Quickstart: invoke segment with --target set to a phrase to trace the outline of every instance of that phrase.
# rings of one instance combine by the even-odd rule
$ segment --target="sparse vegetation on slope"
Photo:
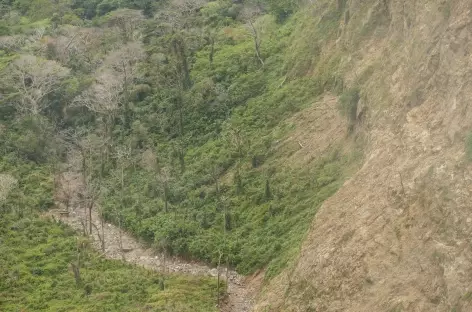
[[[321,0],[310,3],[304,10],[306,23],[314,23],[306,29],[305,36],[312,37],[318,24],[342,6],[344,15],[335,22],[335,35],[321,45],[320,62],[317,67],[324,67],[334,54],[339,56],[338,72],[345,84],[339,105],[352,119],[357,118],[352,136],[366,133],[365,164],[331,197],[325,201],[315,217],[298,259],[272,282],[263,293],[256,311],[472,311],[469,293],[471,282],[470,274],[472,250],[467,238],[471,235],[470,197],[471,164],[467,159],[470,154],[471,107],[469,103],[472,80],[469,50],[472,18],[470,1],[447,1],[425,0],[410,2],[393,0],[337,1]]]

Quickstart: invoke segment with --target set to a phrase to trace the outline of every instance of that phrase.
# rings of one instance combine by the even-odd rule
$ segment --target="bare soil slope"
[[[442,0],[354,0],[346,2],[348,14],[340,24],[339,37],[335,43],[327,43],[324,53],[342,51],[343,76],[351,84],[360,83],[361,103],[369,112],[364,122],[356,128],[354,135],[366,135],[365,164],[333,197],[326,201],[316,216],[299,258],[294,265],[269,283],[261,295],[256,311],[472,311],[472,166],[465,156],[465,140],[471,129],[472,121],[472,2],[467,0],[446,1]],[[330,1],[320,1],[313,10],[313,15],[321,14]]]

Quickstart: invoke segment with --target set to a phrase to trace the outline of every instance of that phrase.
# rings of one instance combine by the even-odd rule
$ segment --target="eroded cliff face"
[[[338,192],[324,203],[314,220],[299,257],[289,269],[268,283],[260,296],[256,311],[472,311],[472,163],[466,159],[465,142],[472,125],[472,1],[420,0],[352,0],[345,4],[337,40],[325,43],[319,62],[325,62],[332,53],[340,53],[342,74],[348,85],[359,84],[361,92],[360,106],[365,112],[363,120],[358,122],[352,136],[365,136],[365,163]],[[343,1],[320,1],[307,11],[317,20],[343,5]]]

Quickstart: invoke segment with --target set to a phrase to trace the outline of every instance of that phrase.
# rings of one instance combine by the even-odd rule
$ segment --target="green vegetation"
[[[320,49],[322,43],[335,39],[344,10],[345,2],[318,5],[324,13],[316,21],[306,12],[299,12],[293,1],[265,1],[240,4],[224,0],[207,3],[195,0],[186,2],[114,1],[84,1],[60,2],[51,17],[52,6],[39,0],[30,5],[23,0],[12,3],[0,30],[6,34],[21,34],[29,40],[1,46],[0,65],[3,70],[1,109],[6,111],[0,125],[2,157],[25,160],[53,171],[56,163],[66,161],[66,151],[84,159],[82,168],[91,198],[98,197],[106,219],[121,225],[157,248],[171,254],[216,264],[222,254],[224,261],[244,274],[266,267],[268,277],[275,276],[297,253],[318,206],[338,189],[355,158],[336,145],[327,155],[319,155],[306,166],[290,166],[278,149],[278,142],[286,138],[292,130],[285,121],[294,114],[315,104],[325,92],[342,93],[343,87],[339,66],[340,54],[324,55]],[[342,95],[341,105],[351,119],[359,93],[349,90]],[[24,14],[22,27],[16,27],[14,22],[17,12]],[[28,34],[30,27],[38,29],[39,22],[43,28],[42,34]],[[24,71],[31,80],[45,83],[24,83]],[[1,126],[14,130],[2,133]]]
[[[46,210],[53,202],[53,185],[49,168],[45,166],[38,166],[31,162],[18,162],[14,164],[1,161],[0,165],[1,171],[0,179],[1,191],[9,190],[9,195],[2,200],[4,194],[0,192],[0,311],[115,311],[119,310],[138,311],[149,309],[159,311],[215,311],[216,281],[210,278],[170,275],[165,277],[165,289],[162,289],[162,275],[117,261],[105,260],[89,246],[87,239],[80,237],[70,228],[62,223],[38,217],[38,210]],[[75,279],[72,267],[78,264],[80,272],[80,282]],[[14,181],[8,188],[8,180]]]
[[[310,70],[305,60],[312,55],[308,50],[304,58],[299,58],[290,48],[300,35],[295,26],[304,15],[298,14],[280,24],[270,15],[260,16],[255,22],[263,34],[260,49],[264,62],[263,67],[255,55],[252,38],[247,35],[244,25],[220,16],[218,22],[212,11],[226,12],[226,3],[222,2],[202,9],[201,23],[206,23],[209,15],[212,23],[225,26],[214,29],[213,46],[204,43],[196,48],[196,53],[189,54],[189,86],[176,90],[177,81],[165,89],[161,84],[170,85],[169,76],[159,76],[167,64],[156,63],[154,55],[161,53],[169,59],[181,58],[164,49],[169,38],[150,33],[146,39],[153,54],[146,60],[147,82],[153,90],[153,95],[137,102],[133,115],[136,122],[127,136],[117,139],[134,149],[136,157],[130,159],[124,178],[127,187],[121,191],[120,167],[109,172],[109,193],[102,199],[106,217],[117,224],[120,218],[125,227],[158,247],[184,257],[201,259],[216,265],[220,251],[240,273],[250,273],[267,266],[267,277],[275,275],[297,254],[300,244],[319,205],[337,190],[344,178],[343,169],[350,165],[352,158],[336,151],[311,164],[309,168],[290,168],[277,153],[276,143],[289,133],[283,121],[297,112],[311,105],[327,90],[337,91],[336,57],[327,66],[318,68],[319,75],[306,77],[306,72],[293,71],[296,67]],[[152,171],[142,165],[141,156],[149,152],[155,159],[155,167]],[[326,30],[336,26],[337,12],[332,20],[324,21],[317,31],[325,35]],[[160,27],[153,22],[151,29]]]
[[[134,311],[152,310],[157,311],[215,311],[214,297],[215,298],[216,280],[197,277],[181,277],[172,275],[166,278],[166,289],[162,290],[160,284],[162,276],[152,272],[116,261],[105,260],[89,248],[86,240],[77,237],[75,233],[65,225],[32,216],[21,218],[8,214],[1,217],[0,224],[0,310],[5,311],[115,311],[119,310]],[[77,284],[70,263],[76,263],[78,255],[81,263],[80,272],[81,281]]]

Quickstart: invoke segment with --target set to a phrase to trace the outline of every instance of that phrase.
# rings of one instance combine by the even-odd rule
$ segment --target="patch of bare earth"
[[[465,156],[464,142],[472,127],[472,26],[472,2],[463,0],[452,1],[426,0],[411,1],[387,0],[348,1],[352,21],[364,17],[365,25],[381,10],[387,10],[388,33],[378,37],[371,34],[353,50],[347,45],[349,68],[354,71],[368,63],[379,64],[362,88],[363,100],[370,110],[367,124],[360,130],[368,132],[364,165],[338,192],[324,203],[317,214],[296,264],[273,280],[263,292],[255,311],[321,311],[325,312],[402,311],[472,312],[472,166]],[[347,24],[341,43],[353,35]],[[362,50],[364,43],[375,50],[374,54]],[[382,59],[365,59],[370,56]]]
[[[338,107],[338,98],[330,94],[325,94],[323,98],[309,107],[294,115],[285,122],[294,129],[288,133],[290,134],[276,146],[278,158],[282,159],[286,165],[294,167],[304,166],[324,156],[334,148],[337,148],[347,135],[347,124],[346,119],[340,116]]]

